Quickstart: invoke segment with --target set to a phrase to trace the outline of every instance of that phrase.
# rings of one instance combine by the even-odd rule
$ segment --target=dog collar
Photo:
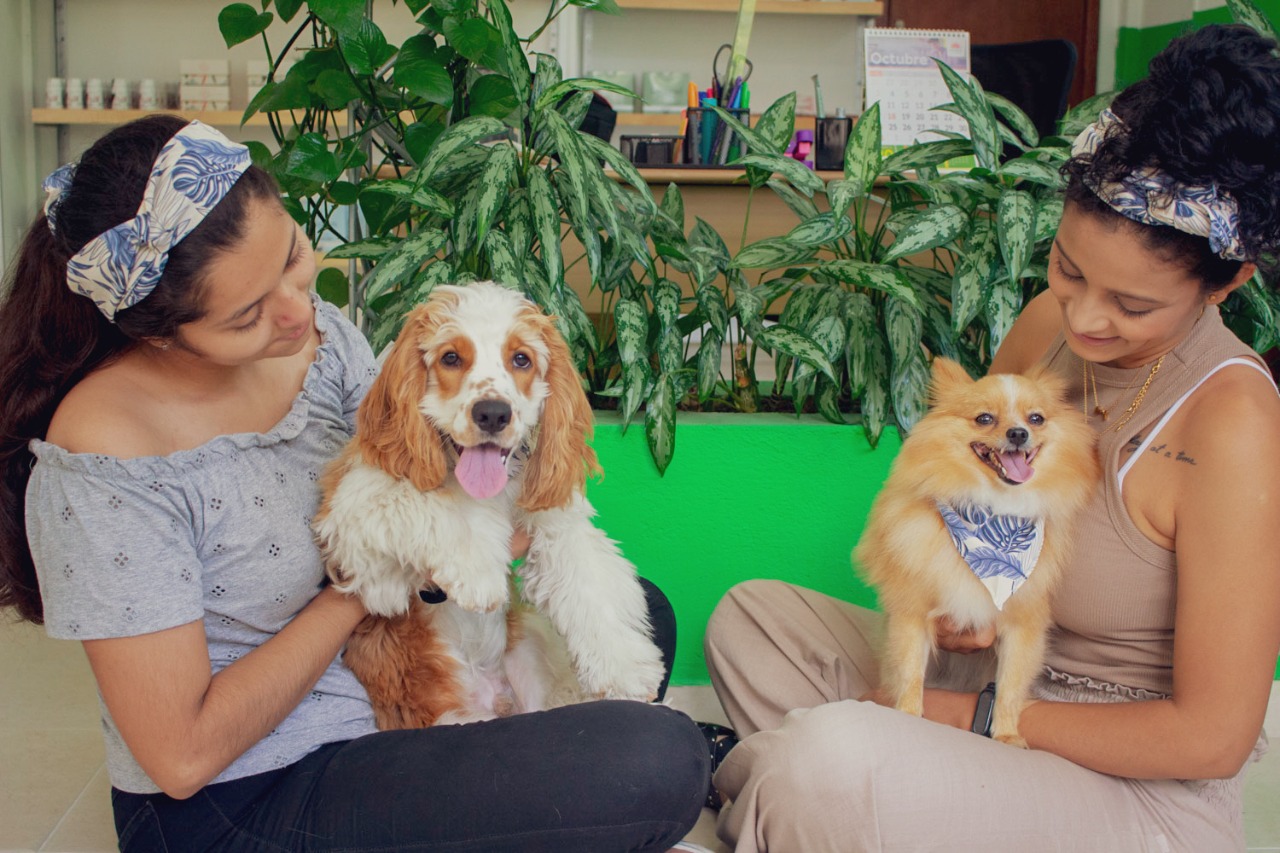
[[[962,558],[987,589],[998,610],[1002,609],[1005,602],[1030,575],[1037,563],[1044,539],[1044,519],[993,514],[988,508],[971,505],[956,507],[937,502],[941,518]]]

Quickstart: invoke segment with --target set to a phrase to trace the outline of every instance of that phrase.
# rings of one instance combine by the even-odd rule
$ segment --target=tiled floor
[[[115,849],[96,697],[89,668],[78,643],[48,640],[41,630],[28,625],[0,623],[0,851],[106,851]],[[1245,822],[1249,850],[1280,851],[1280,746],[1252,769],[1246,789]],[[672,704],[700,720],[724,722],[723,715],[709,687],[686,687],[673,690]],[[707,811],[688,839],[717,853],[728,852],[714,837],[714,813]],[[1273,689],[1267,729],[1280,736],[1280,687]]]

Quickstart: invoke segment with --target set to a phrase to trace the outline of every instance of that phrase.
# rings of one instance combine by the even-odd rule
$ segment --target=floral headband
[[[116,313],[137,304],[153,291],[164,270],[170,250],[197,227],[251,165],[249,149],[199,121],[190,122],[164,145],[153,165],[137,215],[93,239],[67,262],[67,283],[72,291],[92,299],[108,321],[115,322]],[[71,185],[75,166],[65,164],[46,178],[43,185],[47,195],[44,209],[52,231],[61,193]]]
[[[1153,167],[1148,167],[1134,172],[1117,182],[1090,183],[1090,188],[1107,204],[1126,218],[1145,224],[1164,224],[1186,233],[1207,238],[1214,253],[1227,260],[1249,260],[1239,234],[1239,210],[1235,200],[1213,186],[1179,184],[1172,176]],[[1123,122],[1108,108],[1077,137],[1072,146],[1072,156],[1092,155],[1107,136],[1125,132]]]

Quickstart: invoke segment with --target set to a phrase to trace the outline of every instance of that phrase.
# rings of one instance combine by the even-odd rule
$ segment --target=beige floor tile
[[[104,766],[99,768],[85,788],[44,844],[39,850],[60,853],[107,853],[117,848],[110,802],[110,783]]]

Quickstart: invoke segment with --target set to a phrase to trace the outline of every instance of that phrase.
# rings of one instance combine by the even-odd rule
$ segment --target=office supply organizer
[[[866,105],[879,102],[883,143],[886,148],[897,149],[914,143],[943,137],[928,131],[941,130],[968,135],[968,126],[960,116],[933,108],[951,102],[952,98],[934,61],[938,59],[967,78],[970,73],[970,39],[967,31],[888,28],[866,28],[865,33]]]

